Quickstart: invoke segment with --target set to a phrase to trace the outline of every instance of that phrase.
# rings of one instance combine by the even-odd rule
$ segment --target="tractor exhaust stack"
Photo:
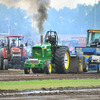
[[[40,39],[41,37],[41,46],[43,43],[43,35],[41,35]]]

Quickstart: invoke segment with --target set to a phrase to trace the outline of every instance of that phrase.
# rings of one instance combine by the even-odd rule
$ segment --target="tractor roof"
[[[96,33],[100,33],[100,29],[90,29],[86,31],[89,33],[93,32]]]
[[[25,37],[22,35],[5,35],[5,37]]]

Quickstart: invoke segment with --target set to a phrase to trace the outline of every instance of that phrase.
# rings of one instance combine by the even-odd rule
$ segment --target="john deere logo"
[[[50,54],[52,52],[47,52]]]
[[[37,51],[34,53],[38,55],[40,53],[37,53]]]

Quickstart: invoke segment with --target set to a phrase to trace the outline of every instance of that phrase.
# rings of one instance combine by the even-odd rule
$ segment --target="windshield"
[[[88,33],[87,44],[91,44],[92,42],[96,42],[98,40],[100,43],[100,33],[96,33],[92,32],[93,33]]]
[[[6,39],[6,43],[4,43],[5,47],[8,46],[12,47],[10,48],[16,47],[20,47],[24,45],[23,41],[23,37],[7,37]]]

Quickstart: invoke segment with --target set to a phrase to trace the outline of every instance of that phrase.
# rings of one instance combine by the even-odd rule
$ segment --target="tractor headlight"
[[[37,64],[41,61],[40,60],[36,59],[29,59],[30,64]]]
[[[96,48],[96,52],[100,52],[100,48]]]
[[[77,46],[76,50],[77,52],[82,51],[82,48],[78,48]]]

